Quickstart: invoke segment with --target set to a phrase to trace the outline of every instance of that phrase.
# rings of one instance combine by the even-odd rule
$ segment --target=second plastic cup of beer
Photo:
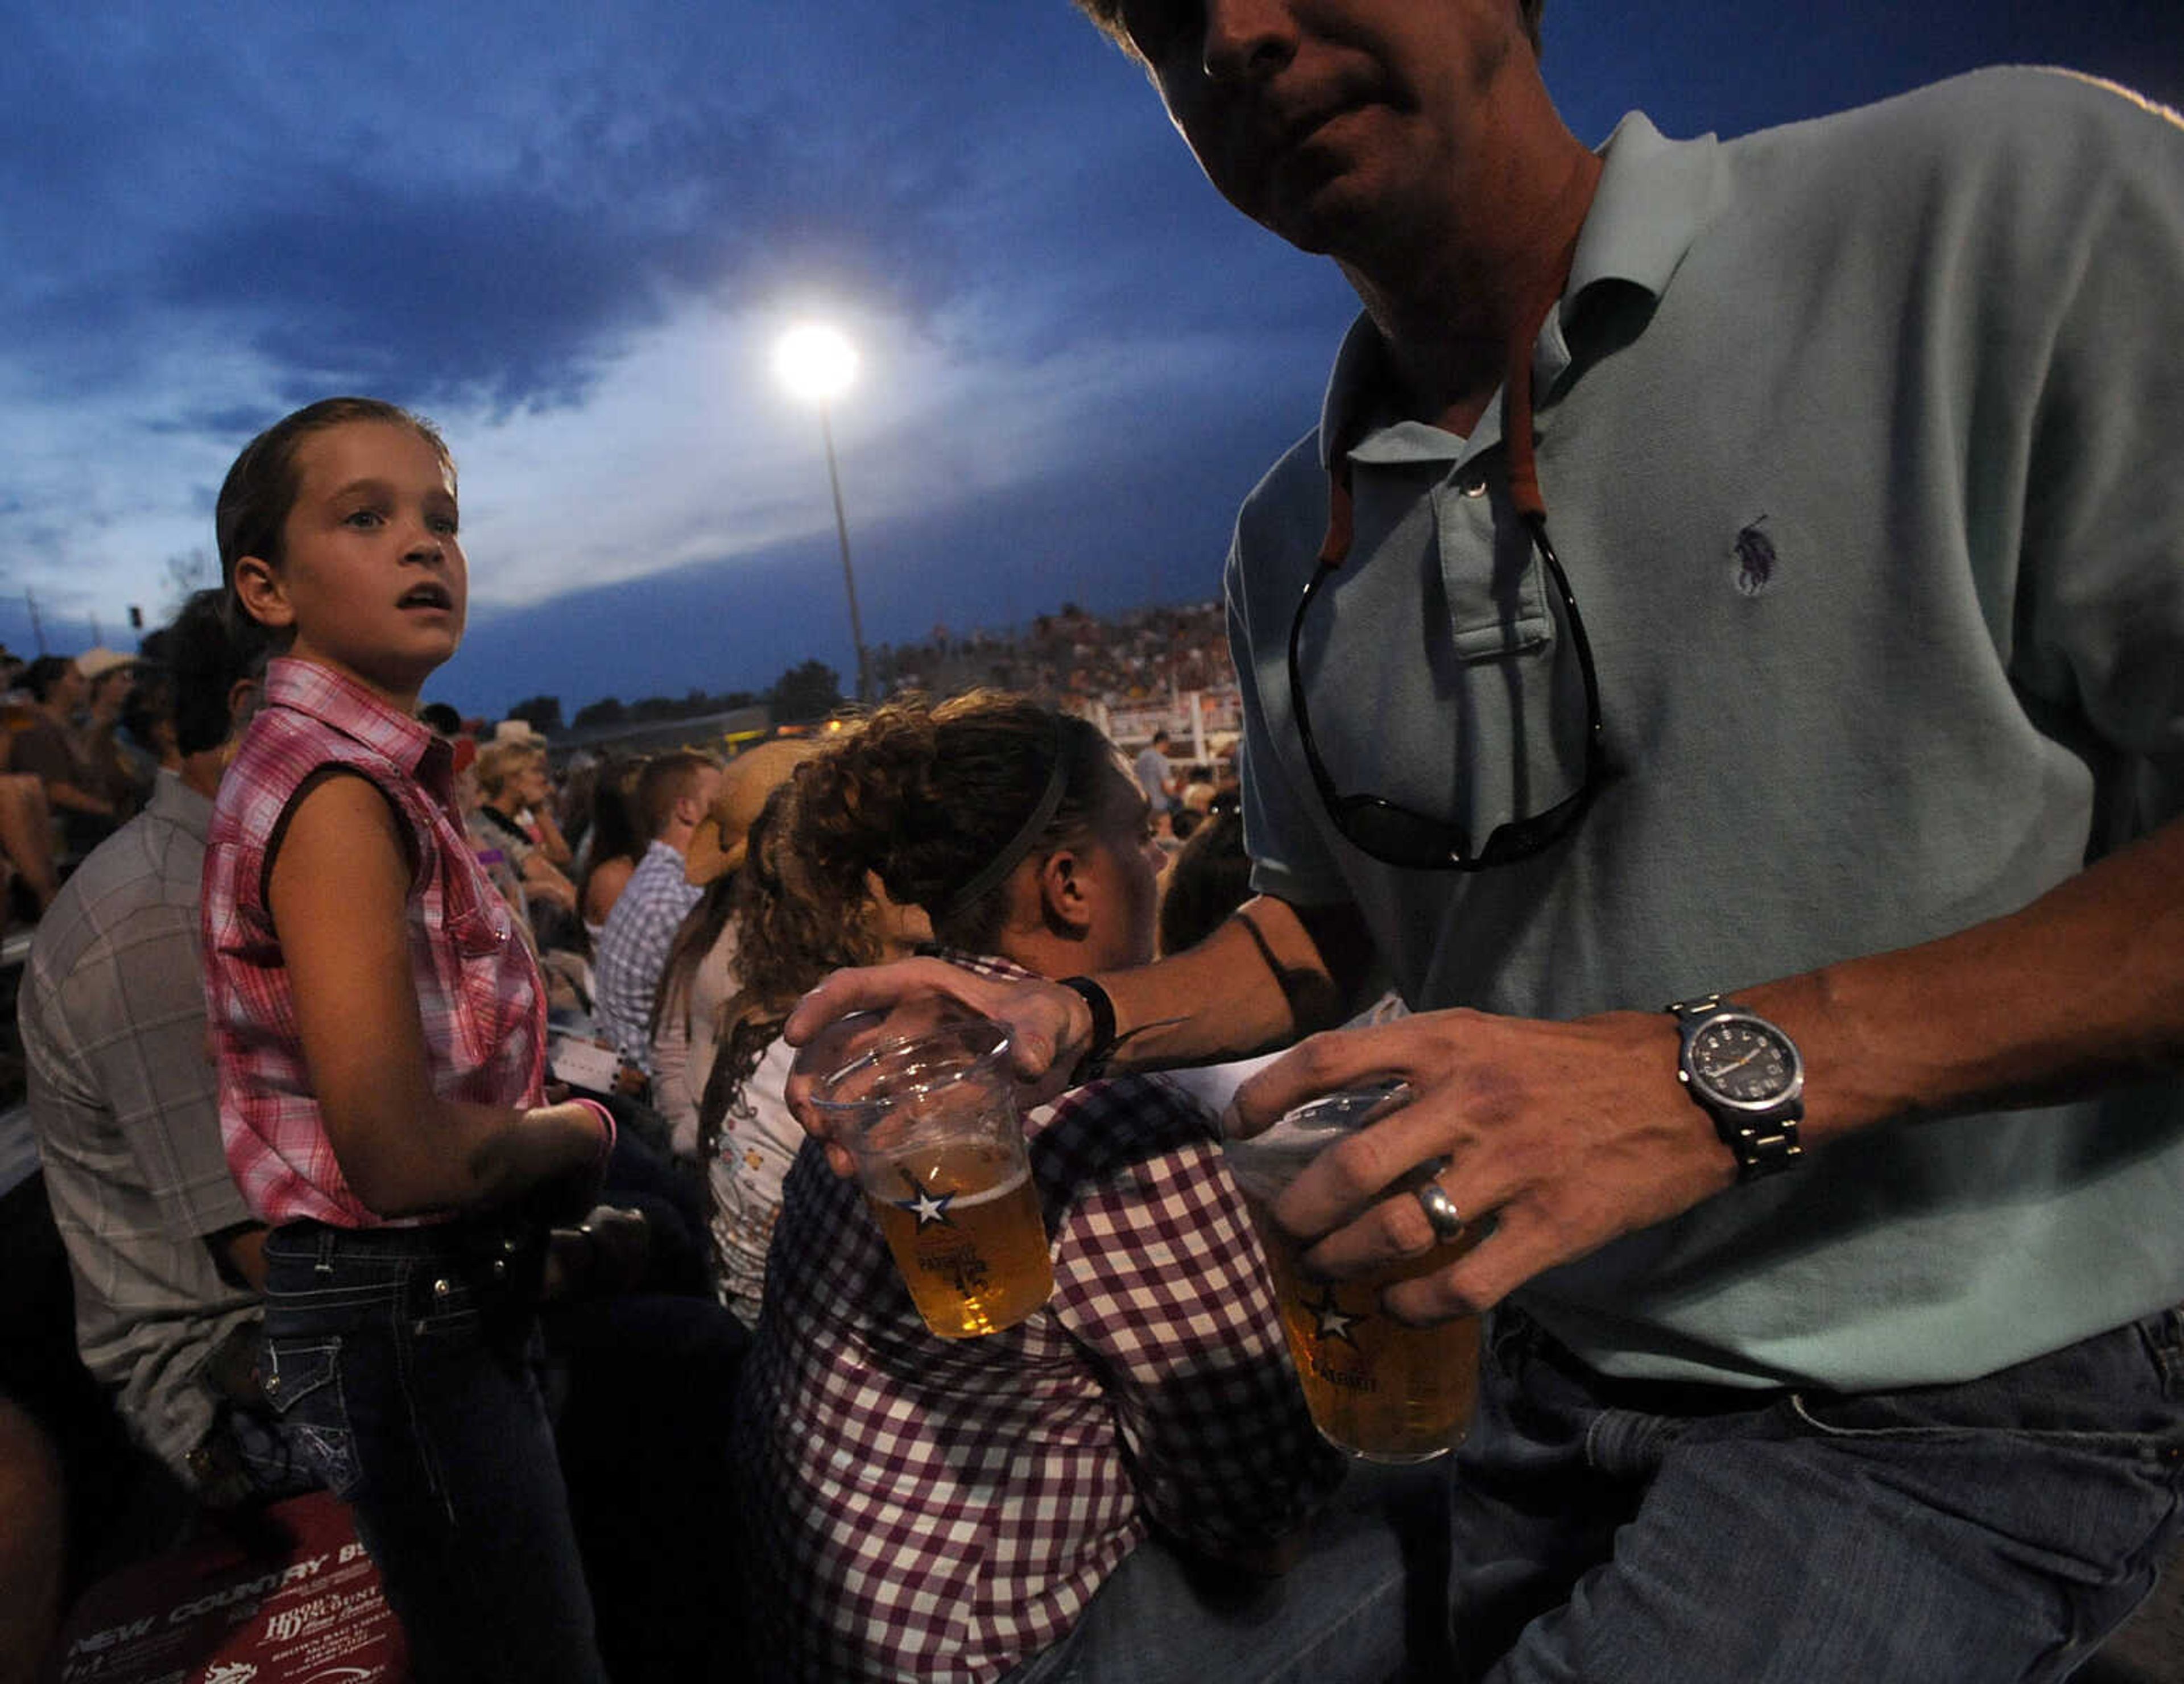
[[[854,1152],[861,1189],[921,1314],[932,1331],[944,1338],[972,1337],[1011,1327],[1045,1303],[1053,1291],[1049,1249],[1006,1062],[1007,1034],[993,1023],[972,1020],[879,1046],[818,1083],[811,1099],[830,1135]]]
[[[1474,1235],[1362,1277],[1334,1284],[1309,1282],[1297,1266],[1297,1246],[1274,1224],[1271,1205],[1321,1150],[1362,1127],[1368,1116],[1391,1103],[1385,1088],[1335,1094],[1295,1109],[1257,1136],[1227,1142],[1223,1154],[1249,1207],[1271,1274],[1290,1353],[1312,1421],[1329,1442],[1364,1460],[1399,1464],[1431,1460],[1451,1449],[1468,1429],[1475,1403],[1479,1319],[1468,1316],[1424,1328],[1396,1322],[1380,1307],[1384,1287],[1446,1265],[1477,1241]]]

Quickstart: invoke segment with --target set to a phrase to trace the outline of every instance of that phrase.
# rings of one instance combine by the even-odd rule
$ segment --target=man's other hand
[[[1429,1250],[1435,1236],[1417,1199],[1408,1191],[1380,1196],[1389,1185],[1429,1158],[1449,1161],[1438,1179],[1466,1218],[1494,1222],[1490,1237],[1446,1267],[1389,1289],[1384,1307],[1399,1319],[1423,1324],[1485,1310],[1540,1272],[1583,1256],[1619,1235],[1669,1218],[1735,1182],[1736,1160],[1677,1079],[1678,1030],[1667,1013],[1618,1012],[1561,1023],[1452,1010],[1420,1014],[1384,1025],[1326,1032],[1308,1038],[1240,1086],[1222,1123],[1228,1135],[1254,1135],[1301,1102],[1385,1077],[1401,1078],[1412,1089],[1411,1102],[1318,1155],[1274,1205],[1275,1217],[1307,1250],[1302,1261],[1312,1273],[1343,1279]]]

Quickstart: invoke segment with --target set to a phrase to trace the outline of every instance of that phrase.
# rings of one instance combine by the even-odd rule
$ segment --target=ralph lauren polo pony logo
[[[1769,588],[1775,577],[1778,557],[1772,538],[1762,529],[1769,516],[1763,513],[1737,533],[1731,546],[1735,587],[1745,597],[1757,597]]]

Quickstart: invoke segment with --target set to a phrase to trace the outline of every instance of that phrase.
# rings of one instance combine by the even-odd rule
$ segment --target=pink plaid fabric
[[[222,781],[208,839],[202,912],[209,1027],[218,1061],[222,1124],[229,1165],[253,1213],[270,1224],[307,1218],[350,1229],[381,1224],[349,1188],[326,1136],[298,1040],[289,980],[265,899],[266,848],[304,780],[316,769],[338,764],[370,778],[406,822],[415,868],[410,903],[411,962],[435,1092],[450,1099],[511,1107],[538,1103],[543,1094],[546,999],[538,968],[506,906],[478,867],[454,801],[450,750],[426,728],[341,675],[309,662],[281,659],[269,668],[264,704]]]
[[[1057,1288],[1050,1305],[1016,1328],[983,1338],[944,1341],[926,1331],[856,1187],[837,1179],[808,1144],[787,1182],[735,1442],[744,1460],[756,1605],[791,1677],[829,1684],[880,1679],[982,1684],[1061,1638],[1102,1582],[1154,1524],[1184,1544],[1219,1551],[1265,1542],[1302,1524],[1340,1480],[1340,1459],[1316,1437],[1305,1413],[1248,1218],[1203,1112],[1162,1079],[1137,1077],[1089,1085],[1025,1123],[1051,1247]],[[983,960],[970,966],[990,974],[1022,974]]]

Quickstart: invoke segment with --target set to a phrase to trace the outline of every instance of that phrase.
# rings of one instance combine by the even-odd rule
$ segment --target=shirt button
[[[1468,479],[1462,482],[1459,488],[1462,495],[1468,499],[1476,499],[1485,495],[1487,488],[1484,478]]]

